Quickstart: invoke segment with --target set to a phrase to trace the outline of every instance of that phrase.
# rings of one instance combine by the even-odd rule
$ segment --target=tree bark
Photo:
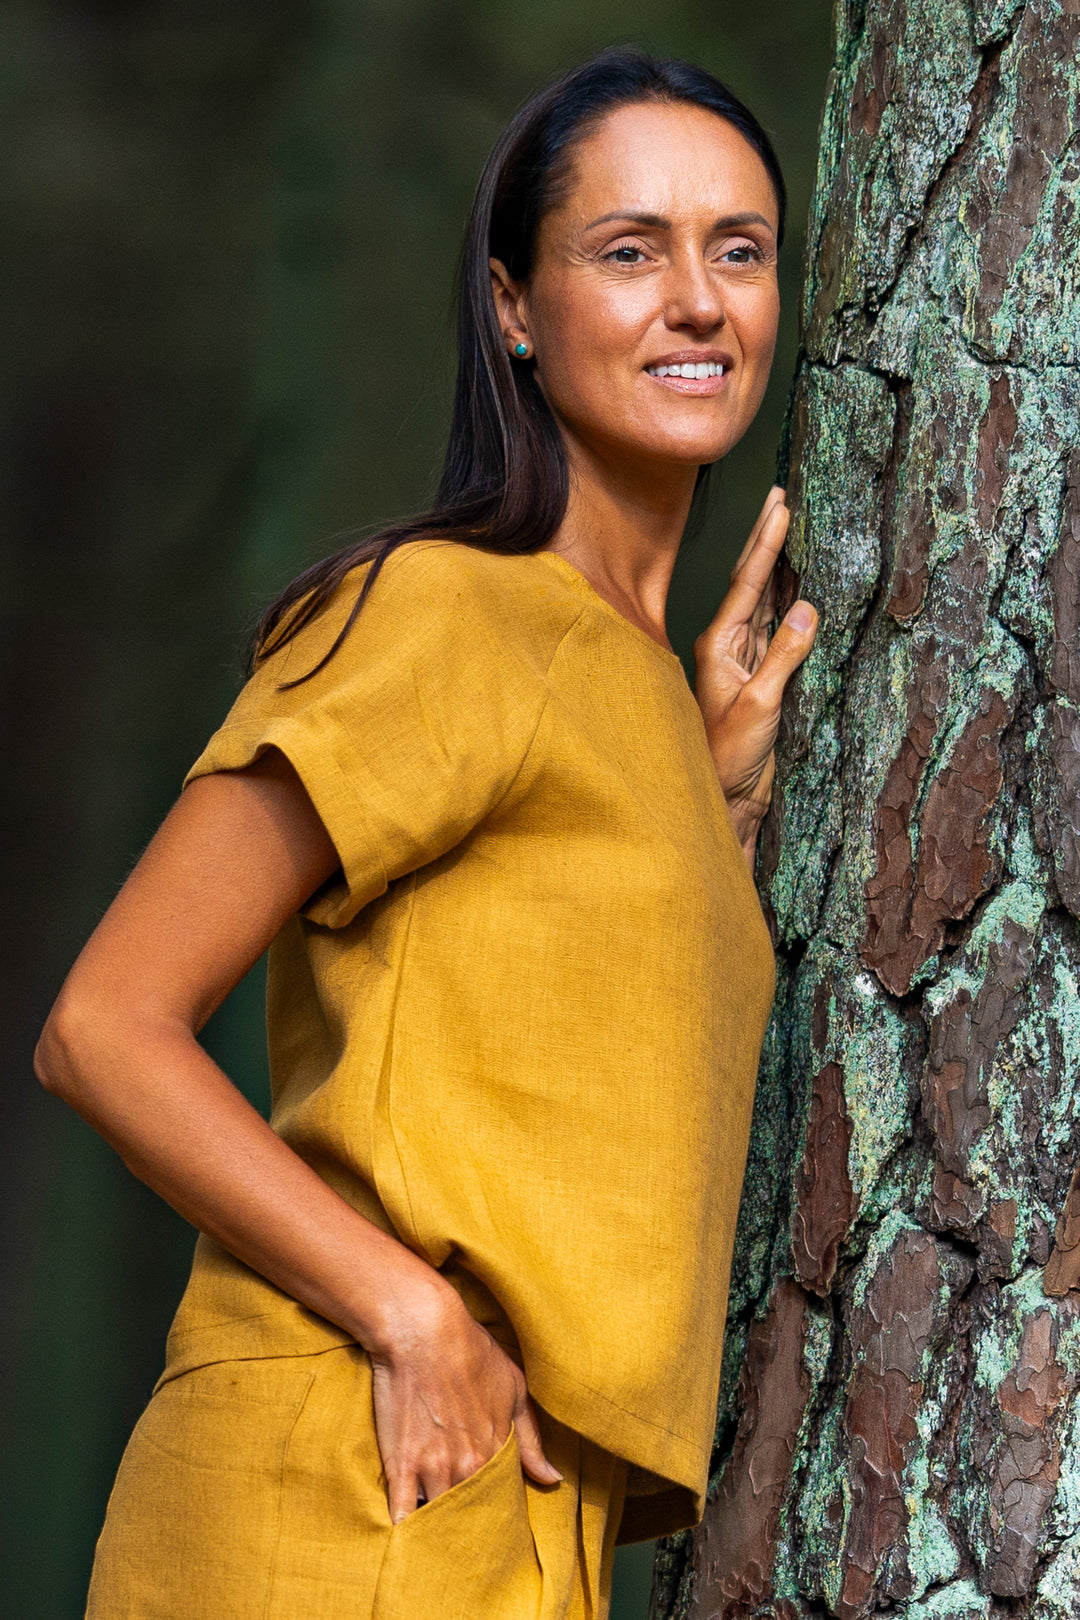
[[[808,250],[803,343],[790,416],[790,580],[822,610],[818,644],[786,705],[774,806],[763,841],[760,881],[778,952],[779,990],[764,1055],[733,1278],[713,1492],[700,1530],[660,1547],[653,1616],[694,1620],[850,1620],[882,1609],[901,1620],[1066,1619],[1080,1610],[1080,1291],[1080,1189],[1067,1201],[1080,1105],[1080,190],[1080,0],[841,0]]]

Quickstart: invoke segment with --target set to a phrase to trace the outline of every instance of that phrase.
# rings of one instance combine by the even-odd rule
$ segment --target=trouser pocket
[[[512,1429],[505,1443],[481,1469],[410,1514],[391,1530],[378,1580],[372,1620],[522,1620],[534,1620],[541,1613],[542,1578],[529,1517],[527,1492],[515,1433]]]

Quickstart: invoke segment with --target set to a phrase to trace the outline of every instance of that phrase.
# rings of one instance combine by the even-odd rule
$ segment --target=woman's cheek
[[[780,309],[778,289],[774,286],[763,290],[749,307],[744,324],[750,339],[748,346],[754,350],[760,364],[767,369],[772,360],[777,340]]]

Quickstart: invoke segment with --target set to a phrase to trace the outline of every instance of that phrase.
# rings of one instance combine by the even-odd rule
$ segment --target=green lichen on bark
[[[1064,1620],[1080,1609],[1080,1294],[1047,1298],[1042,1277],[1080,1142],[1080,81],[1080,0],[841,0],[808,243],[803,330],[786,450],[792,520],[785,591],[810,596],[822,613],[819,639],[784,708],[773,809],[762,842],[759,879],[777,947],[780,987],[764,1055],[736,1253],[712,1492],[702,1527],[660,1548],[654,1620],[854,1620],[884,1610],[902,1620]]]

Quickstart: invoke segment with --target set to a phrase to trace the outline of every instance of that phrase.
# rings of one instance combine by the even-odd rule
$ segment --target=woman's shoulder
[[[373,616],[402,617],[415,632],[430,638],[443,631],[457,637],[471,629],[496,636],[501,642],[538,651],[552,649],[581,614],[582,601],[566,589],[558,575],[535,554],[507,554],[456,541],[425,537],[400,546],[386,558],[359,619],[374,608]]]
[[[319,685],[335,683],[382,660],[419,668],[433,664],[446,670],[464,660],[472,664],[485,659],[504,667],[513,659],[542,671],[548,667],[563,637],[581,615],[582,603],[535,554],[502,554],[455,541],[426,537],[401,544],[385,557],[358,613],[354,611],[374,563],[367,561],[349,571],[303,628],[259,662],[259,673],[277,680],[291,680],[295,672],[318,666],[333,645],[334,650]]]

